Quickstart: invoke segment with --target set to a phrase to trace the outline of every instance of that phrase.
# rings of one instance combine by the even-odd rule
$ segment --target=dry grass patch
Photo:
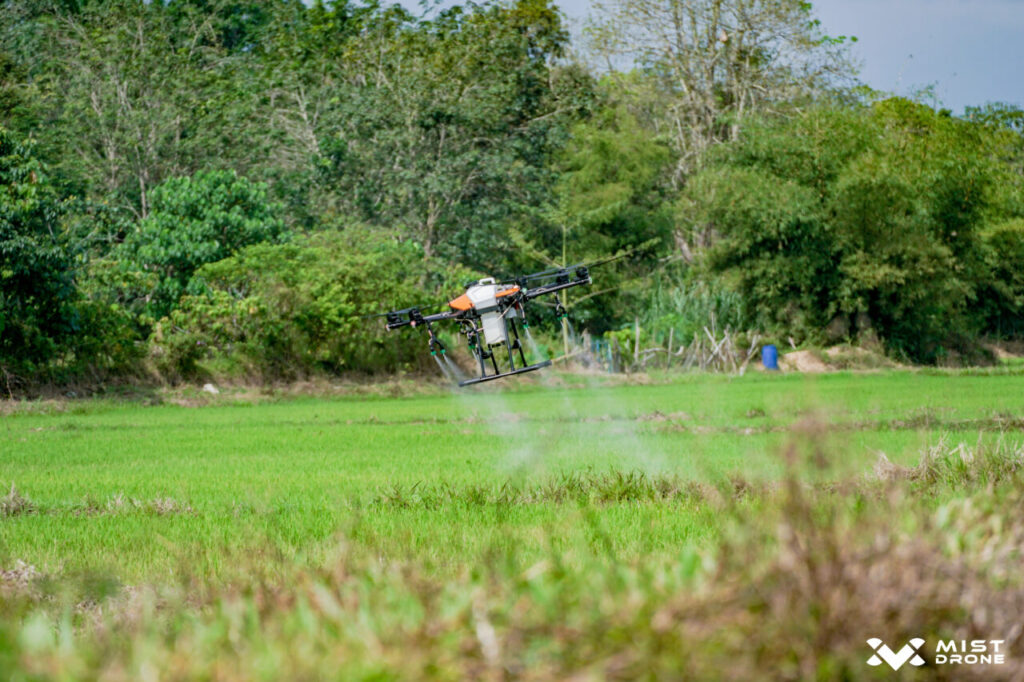
[[[0,498],[0,518],[9,517],[32,513],[36,511],[35,505],[26,497],[20,493],[12,482],[9,492]]]

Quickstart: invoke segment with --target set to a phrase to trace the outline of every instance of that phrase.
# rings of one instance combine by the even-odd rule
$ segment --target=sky
[[[909,95],[932,86],[936,99],[928,102],[962,114],[964,107],[998,101],[1024,106],[1024,0],[812,0],[815,13],[829,35],[857,36],[852,53],[859,63],[861,80],[872,88],[900,95]],[[573,24],[578,25],[590,13],[590,0],[555,0]],[[402,4],[416,12],[418,0],[401,0]]]
[[[818,0],[813,3],[825,29],[831,35],[851,35],[859,37],[853,53],[861,64],[860,79],[873,88],[900,94],[909,94],[926,86],[933,86],[940,104],[958,114],[967,106],[998,100],[1024,107],[1024,0]]]

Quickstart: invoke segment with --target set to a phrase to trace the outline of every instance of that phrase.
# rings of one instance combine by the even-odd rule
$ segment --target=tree
[[[0,48],[23,74],[25,86],[31,85],[33,116],[20,118],[29,122],[56,180],[77,194],[130,211],[137,220],[149,215],[151,189],[169,177],[188,175],[205,166],[222,167],[230,161],[243,171],[261,156],[260,138],[249,124],[260,90],[252,74],[253,60],[241,52],[232,52],[221,41],[242,39],[231,19],[240,15],[229,0],[172,3],[117,0],[113,2],[68,3],[71,7],[12,1],[1,8]]]
[[[892,350],[916,361],[937,361],[948,348],[966,348],[985,325],[974,303],[989,277],[983,233],[987,222],[1001,211],[999,190],[1008,170],[999,160],[1000,141],[988,127],[947,116],[907,100],[891,99],[868,108],[818,109],[786,121],[768,120],[748,126],[737,142],[724,147],[707,169],[696,175],[686,189],[683,213],[703,230],[716,233],[705,264],[722,276],[743,296],[748,316],[763,327],[802,338],[846,338],[870,332],[878,335]]]
[[[989,228],[985,234],[990,278],[981,289],[979,298],[985,321],[985,331],[1000,339],[1021,337],[1024,333],[1024,218],[1018,218]]]
[[[61,352],[61,347],[75,331],[76,325],[73,259],[66,247],[59,223],[61,205],[30,145],[17,139],[7,130],[0,128],[0,371],[4,372],[0,380],[9,392],[13,374],[25,380]]]
[[[120,247],[118,254],[130,269],[152,273],[157,278],[151,290],[138,293],[144,296],[148,313],[155,318],[166,315],[185,291],[194,273],[200,266],[226,258],[245,246],[284,238],[284,223],[278,216],[279,206],[267,201],[267,184],[251,182],[232,171],[204,171],[190,177],[171,178],[152,191],[152,210]]]
[[[669,148],[642,129],[631,113],[613,100],[588,120],[573,127],[568,142],[553,161],[558,180],[553,183],[551,199],[532,221],[511,230],[510,234],[524,256],[518,265],[523,269],[543,262],[544,266],[564,267],[577,263],[598,261],[619,254],[628,254],[647,271],[654,262],[652,255],[668,242],[671,226],[664,202],[664,170],[670,162]],[[630,283],[635,289],[639,278],[636,267],[624,260],[601,269],[599,286],[574,296],[565,291],[559,298],[567,308],[572,308],[573,317],[587,323],[592,331],[604,332],[623,318],[623,301],[629,299]],[[568,328],[563,324],[564,344],[568,353]]]
[[[708,148],[717,142],[737,139],[743,121],[751,115],[788,107],[792,102],[820,96],[853,74],[845,53],[846,37],[830,38],[823,33],[806,0],[598,0],[594,5],[597,17],[588,25],[589,48],[596,62],[615,75],[623,65],[641,70],[643,78],[618,77],[622,86],[639,91],[644,104],[656,101],[661,108],[652,119],[658,133],[673,139],[678,161],[674,180],[680,182],[696,168]]]
[[[553,70],[550,61],[560,55],[567,38],[556,9],[545,0],[520,0],[511,6],[491,5],[445,10],[436,19],[415,23],[402,16],[386,15],[350,45],[348,72],[336,93],[341,105],[320,145],[329,162],[323,182],[332,188],[333,212],[352,212],[371,224],[400,224],[429,257],[439,255],[486,268],[494,268],[494,234],[525,205],[541,203],[551,178],[546,167],[552,152],[585,101],[578,93],[588,82],[572,69]]]

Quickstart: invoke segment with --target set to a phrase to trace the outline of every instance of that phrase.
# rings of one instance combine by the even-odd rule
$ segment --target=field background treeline
[[[578,40],[571,40],[562,13],[546,0],[469,4],[418,16],[395,5],[278,1],[13,0],[0,4],[0,386],[8,396],[44,384],[191,379],[209,374],[271,380],[337,373],[415,371],[417,338],[387,336],[363,316],[391,307],[434,303],[470,279],[630,254],[601,270],[593,291],[568,301],[576,322],[596,336],[639,324],[649,339],[689,338],[708,321],[794,343],[874,342],[898,359],[931,363],[977,358],[982,339],[1017,339],[1024,331],[1024,111],[988,102],[954,115],[929,97],[895,98],[860,85],[847,51],[852,38],[825,34],[809,3],[792,0],[615,0],[599,3]]]

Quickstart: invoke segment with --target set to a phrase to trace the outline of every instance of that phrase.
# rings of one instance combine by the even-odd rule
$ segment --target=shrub
[[[267,184],[251,182],[232,171],[198,172],[194,177],[174,177],[155,188],[151,194],[152,211],[140,222],[137,230],[128,236],[120,250],[126,269],[156,273],[157,278],[152,289],[141,293],[146,296],[148,312],[155,318],[168,314],[185,290],[195,271],[203,265],[224,259],[247,246],[262,242],[278,240],[285,236],[284,225],[278,216],[279,206],[267,201]]]
[[[667,336],[669,328],[674,330],[674,337],[681,343],[687,343],[696,334],[703,334],[704,327],[729,328],[735,331],[746,328],[742,307],[742,299],[734,291],[718,286],[713,282],[704,281],[688,282],[683,279],[673,279],[662,277],[655,280],[648,293],[649,298],[645,307],[644,326],[660,336]]]
[[[193,376],[211,361],[228,373],[259,375],[265,378],[292,378],[319,373],[412,369],[423,355],[416,352],[425,341],[415,334],[386,334],[382,320],[365,317],[385,310],[431,303],[420,284],[441,271],[413,244],[362,229],[322,231],[286,244],[263,244],[247,247],[234,256],[199,269],[178,309],[156,326],[151,340],[162,370],[173,376]],[[461,282],[471,276],[463,270],[444,273],[444,280]]]

